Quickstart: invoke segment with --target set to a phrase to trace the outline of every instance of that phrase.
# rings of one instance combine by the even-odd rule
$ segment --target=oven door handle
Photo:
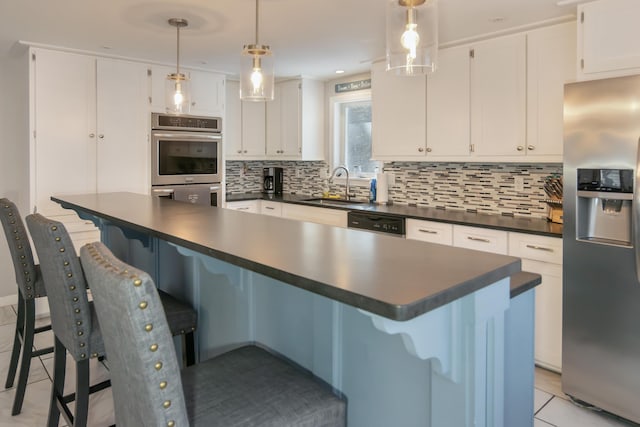
[[[181,132],[172,132],[168,133],[162,132],[152,131],[152,136],[158,138],[167,138],[183,140],[222,140],[222,136],[219,134],[197,133]]]

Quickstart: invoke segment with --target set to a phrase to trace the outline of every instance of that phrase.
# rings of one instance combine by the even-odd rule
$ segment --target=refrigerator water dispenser
[[[578,185],[577,222],[577,239],[596,243],[626,246],[631,246],[632,234],[633,170],[623,169],[578,169]]]

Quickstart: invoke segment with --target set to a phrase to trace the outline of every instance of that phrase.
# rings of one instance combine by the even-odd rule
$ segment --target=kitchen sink
[[[307,202],[311,202],[321,204],[337,204],[341,205],[354,204],[362,204],[369,203],[368,201],[360,200],[349,200],[337,198],[326,198],[320,197],[318,198],[311,198],[301,200]]]

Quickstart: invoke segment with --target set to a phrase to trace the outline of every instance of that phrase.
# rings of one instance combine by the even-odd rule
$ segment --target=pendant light
[[[165,85],[165,103],[167,112],[178,114],[186,114],[190,112],[191,103],[190,82],[184,73],[180,73],[180,29],[188,25],[188,20],[179,18],[172,18],[167,21],[170,25],[176,27],[177,35],[177,39],[176,72],[167,75]]]
[[[269,101],[274,99],[274,70],[272,53],[268,45],[261,45],[258,40],[259,6],[259,0],[256,0],[255,40],[255,44],[249,44],[244,46],[241,59],[240,88],[240,99],[248,101]]]
[[[435,71],[438,51],[438,33],[437,0],[387,0],[386,21],[386,50],[387,70],[396,70],[397,74],[404,75],[414,75],[431,73]]]

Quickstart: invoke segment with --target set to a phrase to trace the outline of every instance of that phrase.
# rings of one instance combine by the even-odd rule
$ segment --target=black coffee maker
[[[283,169],[278,167],[267,167],[263,169],[263,193],[270,194],[282,194],[283,188]]]

